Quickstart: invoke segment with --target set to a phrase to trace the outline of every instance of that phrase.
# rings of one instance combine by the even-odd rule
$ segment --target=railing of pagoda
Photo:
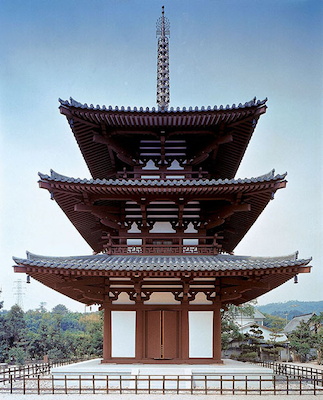
[[[219,250],[213,246],[207,245],[188,245],[150,245],[114,245],[106,248],[106,254],[140,254],[144,255],[159,254],[169,255],[180,254],[188,255],[197,254],[218,254]]]
[[[162,169],[143,169],[131,171],[124,170],[122,171],[117,171],[117,178],[122,179],[164,179],[162,180],[169,179],[204,179],[208,177],[209,173],[200,169],[199,171],[176,170]]]
[[[139,255],[155,255],[159,254],[168,255],[192,255],[196,254],[213,255],[218,254],[221,249],[221,245],[217,244],[216,237],[203,237],[203,242],[209,241],[212,243],[206,244],[183,244],[183,236],[176,236],[176,240],[179,243],[165,243],[165,240],[161,239],[162,243],[158,244],[147,243],[147,239],[151,241],[151,236],[140,236],[141,244],[124,244],[127,239],[139,239],[137,235],[136,237],[131,236],[123,237],[110,236],[105,238],[109,241],[104,245],[105,253],[113,255],[123,255],[128,254]],[[154,238],[154,242],[159,239]]]

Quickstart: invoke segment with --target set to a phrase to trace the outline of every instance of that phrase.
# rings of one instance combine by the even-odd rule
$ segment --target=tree
[[[311,332],[310,323],[301,321],[297,328],[289,334],[290,346],[291,350],[295,353],[296,357],[302,362],[306,362],[308,357],[310,353],[311,348],[313,348],[315,343],[315,339]]]
[[[23,331],[25,327],[24,313],[22,309],[18,305],[14,305],[10,310],[6,316],[5,321],[5,327],[7,340],[11,348],[13,345],[21,340],[23,336]]]
[[[275,331],[280,331],[285,327],[286,323],[286,319],[281,317],[265,313],[262,313],[265,315],[264,326],[265,326]]]
[[[4,332],[2,344],[2,359],[11,362],[19,363],[23,363],[26,356],[25,347],[26,347],[25,332],[25,327],[24,312],[17,304],[11,307],[9,312],[5,315],[3,323],[4,327]]]
[[[57,314],[64,315],[68,313],[69,313],[69,311],[65,305],[59,304],[57,305],[52,309],[52,313]]]
[[[314,328],[314,347],[317,351],[317,360],[318,364],[322,364],[323,362],[323,314],[322,312],[318,315],[313,315],[309,322],[312,327]]]

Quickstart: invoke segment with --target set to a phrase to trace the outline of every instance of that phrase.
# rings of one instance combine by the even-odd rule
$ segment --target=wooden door
[[[157,311],[146,311],[146,315],[145,326],[146,326],[145,339],[146,358],[161,359],[169,359],[178,358],[179,350],[179,314],[177,311],[159,310]]]

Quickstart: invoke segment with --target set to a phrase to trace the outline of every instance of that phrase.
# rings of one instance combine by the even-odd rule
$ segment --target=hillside
[[[323,301],[307,301],[309,302],[303,301],[292,300],[287,302],[281,303],[270,303],[266,305],[259,306],[255,307],[262,312],[277,316],[291,320],[295,316],[314,312],[317,314],[323,312]]]

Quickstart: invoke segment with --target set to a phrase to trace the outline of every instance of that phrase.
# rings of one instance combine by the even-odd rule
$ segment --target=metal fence
[[[39,375],[35,377],[25,377],[13,379],[13,375],[6,384],[0,385],[0,393],[37,394],[109,394],[113,393],[126,394],[189,394],[194,395],[201,394],[210,395],[214,394],[247,395],[255,394],[266,395],[316,395],[323,394],[323,387],[317,385],[316,380],[308,381],[297,377],[281,376],[246,376],[208,375],[186,376],[141,376],[133,375],[93,376],[84,377],[84,376],[43,377]]]

